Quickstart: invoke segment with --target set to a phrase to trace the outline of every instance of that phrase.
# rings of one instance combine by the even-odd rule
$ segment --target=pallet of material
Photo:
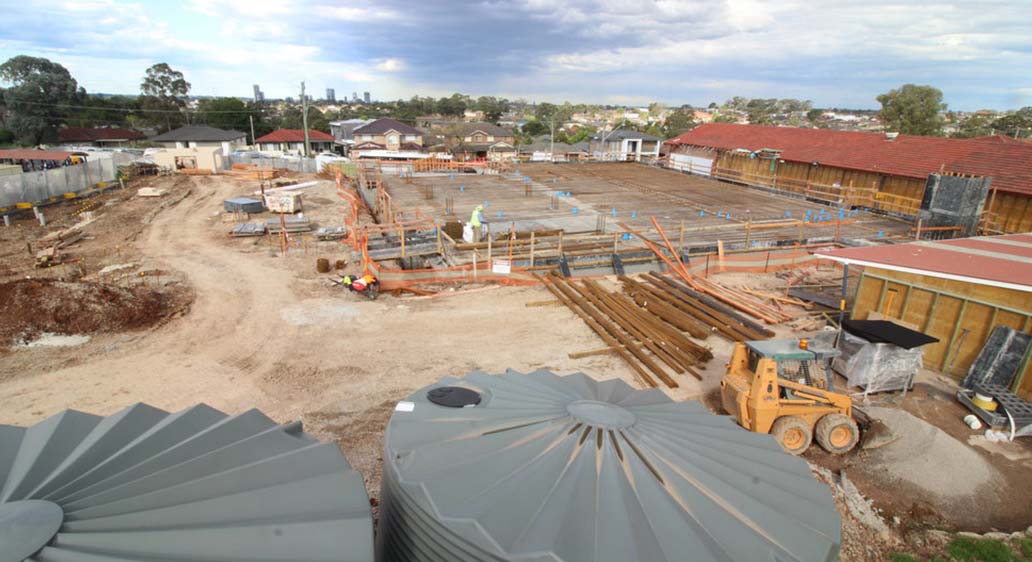
[[[266,226],[261,223],[239,223],[234,226],[230,233],[230,236],[235,237],[248,237],[263,236],[266,232]]]
[[[338,226],[334,227],[320,227],[316,232],[316,237],[320,240],[328,241],[329,240],[336,240],[346,238],[348,233],[346,227],[342,226]]]
[[[280,233],[285,227],[286,232],[290,233],[307,232],[311,230],[311,221],[303,217],[285,217],[281,222],[281,218],[271,218],[266,221],[266,228],[270,234]]]
[[[167,190],[165,189],[149,187],[144,187],[137,190],[137,196],[142,197],[161,197],[167,194]]]
[[[224,212],[235,213],[239,212],[246,213],[259,213],[265,210],[263,202],[259,200],[243,197],[238,198],[228,199],[223,201]]]
[[[179,173],[187,175],[216,175],[213,171],[209,169],[191,168],[183,168],[178,170]]]
[[[235,163],[230,167],[234,170],[251,170],[258,167],[256,164]]]
[[[225,173],[238,179],[259,181],[278,178],[282,175],[279,170],[267,167],[255,167],[242,170],[234,168]]]

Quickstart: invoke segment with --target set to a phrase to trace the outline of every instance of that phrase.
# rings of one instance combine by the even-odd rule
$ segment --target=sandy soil
[[[135,269],[172,272],[197,295],[188,314],[152,330],[94,335],[88,343],[72,348],[21,348],[2,356],[7,377],[0,377],[0,423],[28,425],[69,407],[107,415],[138,401],[175,411],[202,401],[231,414],[258,407],[278,421],[302,420],[312,435],[339,443],[354,466],[364,475],[371,496],[378,497],[383,429],[396,401],[446,375],[463,375],[474,369],[487,371],[549,369],[563,374],[582,371],[599,378],[619,377],[637,386],[631,370],[616,356],[600,355],[574,360],[567,353],[602,348],[603,342],[569,310],[560,306],[524,306],[552,298],[544,288],[494,287],[433,299],[387,296],[372,302],[341,290],[315,271],[316,257],[354,260],[340,243],[297,238],[285,258],[274,239],[231,239],[221,213],[222,199],[250,194],[256,186],[225,177],[177,177],[148,181],[186,198],[156,211],[163,204],[115,194],[98,223],[108,225],[75,251],[84,259],[76,275],[93,276],[103,266],[132,262]],[[888,516],[910,517],[907,508],[926,509],[935,516],[913,515],[918,524],[940,524],[944,508],[919,501],[929,490],[896,486],[873,476],[878,464],[864,454],[832,459],[818,452],[808,453],[808,459],[835,472],[847,468],[850,480]],[[665,391],[676,399],[700,398],[711,410],[720,410],[716,390],[732,345],[717,335],[705,340],[716,356],[702,371],[703,382],[682,376],[680,389]],[[340,209],[330,181],[304,192],[305,213],[319,225],[338,225]],[[847,518],[845,561],[882,559],[866,531]],[[939,416],[935,425],[949,425],[957,412],[924,409],[953,406],[916,391],[902,406],[920,417]],[[0,233],[0,249],[13,257],[25,240],[41,235],[40,229],[22,224],[23,230]],[[1021,482],[1029,468],[1019,461],[1007,461],[1000,486]],[[1007,517],[990,524],[1004,527],[1018,521],[1027,503],[1009,508]],[[766,280],[727,278],[763,290],[780,285],[772,276]],[[981,512],[973,498],[958,507],[977,517]],[[979,448],[979,453],[999,467],[1002,456]],[[0,280],[23,275],[26,270],[15,268],[0,273]],[[779,334],[798,336],[787,326],[778,326]],[[951,436],[963,440],[963,429],[951,427]]]

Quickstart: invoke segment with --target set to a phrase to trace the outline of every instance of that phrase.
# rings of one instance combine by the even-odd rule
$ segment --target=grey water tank
[[[396,407],[386,432],[377,553],[380,562],[436,561],[647,562],[658,561],[821,562],[837,560],[840,544],[840,519],[829,488],[815,480],[804,460],[784,453],[772,437],[741,430],[730,417],[713,415],[697,402],[674,402],[659,390],[640,391],[619,380],[597,381],[581,373],[563,377],[544,371],[522,374],[511,371],[498,376],[475,372],[462,379],[447,378],[410,396]]]
[[[275,561],[310,562],[367,562],[373,559],[372,523],[368,498],[361,475],[353,470],[335,444],[322,444],[302,431],[300,424],[279,425],[255,409],[232,417],[203,404],[172,414],[140,403],[105,418],[68,409],[31,427],[0,426],[0,562],[43,561],[79,562],[188,561],[223,562]]]

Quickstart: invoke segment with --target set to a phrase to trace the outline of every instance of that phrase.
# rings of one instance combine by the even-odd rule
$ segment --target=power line
[[[112,111],[132,113],[138,112],[149,113],[170,113],[174,114],[191,112],[195,113],[216,114],[251,114],[259,110],[210,110],[188,109],[174,110],[152,109],[97,106],[89,106],[70,104],[63,104],[22,101],[14,99],[13,103],[46,107],[74,109],[82,109],[102,111]]]

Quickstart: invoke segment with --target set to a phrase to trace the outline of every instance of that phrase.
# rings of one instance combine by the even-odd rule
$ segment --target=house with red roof
[[[305,140],[304,130],[298,129],[278,129],[255,140],[259,152],[271,152],[303,154]],[[315,130],[309,129],[308,133],[311,154],[322,152],[332,152],[334,143],[334,137],[327,133]]]
[[[58,138],[61,144],[71,144],[90,145],[100,147],[122,146],[133,141],[140,141],[146,138],[143,133],[128,128],[104,127],[93,128],[79,127],[66,127],[58,130]]]
[[[1032,232],[1032,145],[1001,136],[961,139],[907,135],[717,123],[708,123],[667,141],[665,145],[672,167],[728,181],[794,193],[835,205],[868,207],[907,217],[917,217],[930,174],[991,177],[991,185],[983,207],[988,232]]]

